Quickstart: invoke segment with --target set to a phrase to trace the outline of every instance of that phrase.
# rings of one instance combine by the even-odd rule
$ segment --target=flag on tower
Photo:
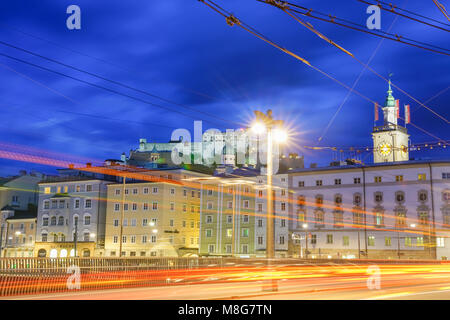
[[[396,111],[397,117],[398,118],[400,117],[399,112],[400,114],[399,109],[400,109],[399,106],[399,99],[395,100]]]
[[[378,121],[379,120],[378,109],[378,104],[379,103],[375,102],[374,110],[375,114],[375,121]]]
[[[405,124],[411,123],[410,122],[410,105],[405,105]]]

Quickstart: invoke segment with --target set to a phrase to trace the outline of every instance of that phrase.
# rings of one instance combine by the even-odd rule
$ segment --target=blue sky
[[[189,110],[114,85],[13,49],[0,45],[0,52],[182,112],[185,116],[89,86],[0,56],[0,142],[36,148],[86,158],[98,159],[115,158],[137,146],[139,138],[163,142],[168,141],[173,130],[177,128],[193,129],[193,120],[203,120],[203,128],[233,129],[238,127],[219,119],[245,124],[251,120],[252,110],[273,110],[275,116],[286,121],[295,135],[290,149],[304,155],[307,163],[316,162],[327,164],[331,159],[331,153],[308,151],[298,146],[370,146],[373,121],[373,104],[352,93],[319,144],[317,140],[347,94],[347,90],[315,71],[237,27],[228,27],[223,18],[197,0],[141,1],[61,1],[5,0],[0,3],[0,19],[3,31],[0,40],[146,91],[186,106]],[[379,48],[370,66],[384,76],[393,73],[393,82],[420,101],[426,101],[450,85],[450,57],[429,52],[387,40],[380,43],[380,38],[360,33],[327,23],[304,19],[364,62]],[[362,66],[300,25],[280,10],[253,0],[216,0],[219,4],[274,41],[295,52],[339,80],[351,86],[360,73]],[[449,33],[402,18],[394,20],[395,16],[384,11],[381,17],[382,30],[387,31],[392,24],[392,32],[443,47],[448,47]],[[334,1],[309,1],[296,1],[296,3],[365,25],[367,6],[356,0]],[[447,124],[394,88],[394,95],[403,104],[411,104],[413,123],[442,139],[450,139]],[[374,100],[383,104],[388,84],[366,70],[355,89]],[[418,1],[396,0],[398,6],[444,22],[444,17],[431,2],[426,5]],[[11,174],[22,168],[44,170],[51,173],[53,168],[9,160],[0,160],[0,175]],[[450,89],[426,104],[445,118],[450,118],[449,109]],[[76,3],[81,9],[81,30],[68,30],[66,26],[66,7]],[[412,157],[449,158],[449,149],[411,153]],[[415,143],[436,140],[410,126],[411,141]]]

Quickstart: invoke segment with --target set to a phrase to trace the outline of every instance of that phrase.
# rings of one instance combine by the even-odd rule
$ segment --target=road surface
[[[329,299],[349,300],[368,299],[393,299],[416,300],[438,299],[445,300],[450,299],[450,265],[417,265],[413,266],[405,265],[391,265],[389,266],[360,266],[282,266],[269,270],[263,268],[240,270],[221,278],[221,274],[213,269],[204,274],[203,281],[197,281],[190,284],[182,284],[187,279],[179,279],[179,284],[170,286],[129,288],[85,291],[73,290],[69,292],[8,297],[2,299],[14,299],[91,300],[95,299],[112,300],[185,300],[238,299],[263,300],[267,299],[304,300]],[[274,280],[277,286],[277,291],[273,292],[264,290]]]

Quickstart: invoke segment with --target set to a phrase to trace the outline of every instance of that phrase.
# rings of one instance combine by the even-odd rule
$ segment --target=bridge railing
[[[0,297],[5,296],[62,292],[74,290],[93,290],[136,287],[165,286],[180,284],[202,283],[222,281],[229,275],[244,271],[248,268],[263,268],[269,265],[273,266],[318,265],[343,264],[355,265],[362,264],[424,264],[448,263],[441,261],[407,260],[372,260],[290,259],[274,259],[269,261],[265,259],[227,258],[214,257],[208,258],[178,258],[160,257],[138,258],[112,258],[101,257],[97,258],[0,258]]]

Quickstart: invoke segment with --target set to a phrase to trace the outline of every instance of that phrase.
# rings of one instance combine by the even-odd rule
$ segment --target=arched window
[[[421,202],[426,202],[428,199],[428,192],[425,190],[420,190],[418,193],[418,200]]]
[[[57,249],[51,249],[50,252],[50,258],[57,258],[58,254],[58,253]]]
[[[397,191],[395,194],[395,201],[400,204],[402,204],[405,200],[405,193],[402,191]]]
[[[56,234],[54,234],[54,242],[58,242],[58,235]]]
[[[381,192],[375,192],[374,195],[374,199],[375,203],[379,203],[383,202],[383,193]]]
[[[43,215],[42,220],[42,226],[48,226],[49,220],[49,219],[48,215]]]
[[[324,213],[323,211],[319,209],[320,210],[316,210],[314,214],[315,214],[315,228],[323,228],[324,226]]]
[[[66,238],[64,234],[63,233],[60,237],[60,241],[63,242],[65,242]]]
[[[63,216],[59,216],[58,221],[58,225],[60,226],[64,225],[64,217]]]
[[[56,216],[52,216],[51,219],[51,225],[54,226],[56,225]]]
[[[355,193],[353,196],[353,201],[354,205],[359,206],[361,205],[362,197],[360,193]]]
[[[337,206],[341,206],[342,204],[342,195],[340,194],[336,194],[334,197],[336,207]]]
[[[67,257],[67,250],[66,249],[62,249],[60,252],[60,257],[63,258]]]
[[[316,205],[321,206],[323,203],[323,195],[316,195],[315,199]]]
[[[88,249],[84,249],[83,252],[83,257],[89,257],[90,255],[90,250]]]
[[[444,202],[450,202],[450,190],[444,190],[442,193],[442,198]]]
[[[85,215],[84,218],[84,225],[90,225],[91,221],[91,219],[90,215]]]
[[[46,250],[44,249],[40,249],[38,252],[38,257],[46,257]]]

